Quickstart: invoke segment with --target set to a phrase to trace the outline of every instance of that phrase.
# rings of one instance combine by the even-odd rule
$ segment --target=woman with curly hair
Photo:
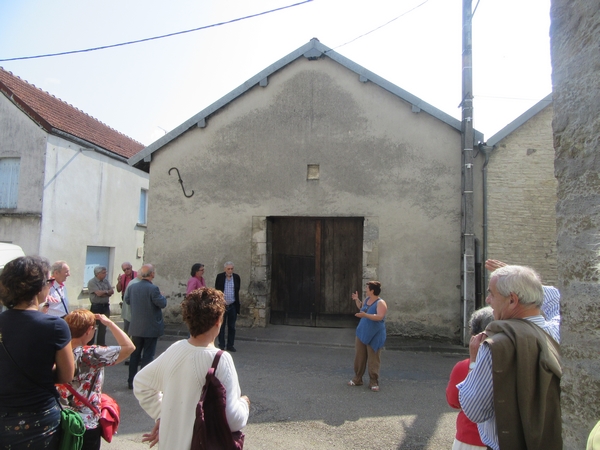
[[[119,328],[116,324],[103,314],[95,314],[86,309],[79,309],[71,312],[65,318],[72,335],[71,347],[74,355],[76,367],[75,374],[68,387],[64,384],[58,386],[62,404],[78,413],[82,416],[86,429],[83,438],[83,445],[82,450],[99,450],[101,445],[101,428],[99,424],[100,415],[91,409],[72,393],[72,389],[84,398],[100,412],[101,406],[102,387],[104,380],[104,367],[118,364],[126,359],[135,349],[134,344],[124,331]],[[117,342],[118,346],[110,346],[86,345],[94,335],[97,320],[105,326],[113,335]]]
[[[148,441],[152,446],[159,442],[162,449],[189,449],[191,445],[196,408],[207,373],[218,350],[213,344],[219,332],[225,309],[225,301],[222,292],[211,288],[204,288],[190,292],[182,303],[182,315],[191,335],[189,339],[179,341],[172,345],[154,361],[138,372],[134,380],[134,393],[141,406],[156,422],[152,432],[144,436],[143,441]],[[226,414],[228,423],[232,432],[238,431],[245,426],[248,418],[250,402],[247,396],[242,396],[234,363],[229,353],[223,352],[215,374],[226,390]]]
[[[0,381],[0,448],[23,449],[57,449],[59,444],[61,418],[58,397],[54,384],[67,382],[72,379],[74,372],[73,354],[69,345],[71,335],[65,321],[61,318],[44,314],[38,310],[40,304],[45,302],[54,279],[50,277],[50,264],[46,259],[38,256],[26,256],[14,259],[7,264],[0,275],[0,299],[8,309],[0,315]]]

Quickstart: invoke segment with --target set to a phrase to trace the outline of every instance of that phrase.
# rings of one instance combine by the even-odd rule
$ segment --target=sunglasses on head
[[[47,284],[53,284],[55,282],[55,278],[48,278],[47,280]]]

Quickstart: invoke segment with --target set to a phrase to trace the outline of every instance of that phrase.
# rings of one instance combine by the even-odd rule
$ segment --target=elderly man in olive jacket
[[[150,363],[154,357],[158,338],[164,334],[164,324],[162,310],[167,304],[167,300],[161,293],[158,287],[151,282],[155,276],[155,268],[150,264],[145,264],[140,270],[141,281],[135,284],[130,284],[125,294],[124,300],[131,308],[131,319],[129,329],[129,333],[136,348],[130,358],[128,385],[129,389],[133,389],[133,380],[138,370],[138,363],[143,367]]]

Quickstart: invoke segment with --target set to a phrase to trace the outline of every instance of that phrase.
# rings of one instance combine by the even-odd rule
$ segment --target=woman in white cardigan
[[[218,350],[213,344],[219,332],[225,309],[223,293],[215,289],[203,288],[191,292],[182,303],[182,315],[191,335],[189,339],[179,341],[172,345],[156,359],[138,372],[134,380],[134,393],[141,406],[156,422],[152,432],[144,435],[143,442],[149,442],[151,447],[159,442],[162,449],[190,449],[196,408],[207,373]],[[249,414],[250,401],[247,396],[242,396],[234,363],[229,353],[224,352],[216,369],[216,376],[226,389],[227,395],[226,413],[229,426],[232,432],[238,431],[246,425]]]

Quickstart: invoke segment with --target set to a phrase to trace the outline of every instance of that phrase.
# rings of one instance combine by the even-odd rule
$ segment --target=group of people
[[[154,361],[157,340],[164,330],[161,310],[166,306],[166,299],[152,282],[155,275],[154,266],[145,263],[137,273],[125,262],[116,287],[130,311],[127,333],[121,329],[99,308],[112,293],[110,284],[106,285],[106,268],[95,270],[95,280],[90,284],[91,310],[80,309],[69,312],[64,283],[70,269],[63,260],[52,264],[42,257],[26,256],[8,262],[0,276],[0,297],[7,310],[0,315],[0,369],[0,446],[7,448],[57,448],[60,437],[60,409],[66,407],[79,411],[85,422],[84,448],[98,450],[101,440],[98,417],[105,367],[121,363],[131,354],[128,382],[141,406],[155,421],[155,427],[142,439],[152,446],[160,441],[165,448],[184,448],[192,439],[196,405],[206,374],[219,350],[214,344],[217,337],[219,348],[234,351],[235,322],[239,308],[239,279],[231,262],[225,263],[225,271],[217,276],[214,290],[205,286],[202,264],[193,265],[187,295],[181,305],[183,320],[189,330],[189,338],[175,343]],[[562,449],[560,402],[560,294],[556,288],[542,285],[539,275],[530,268],[489,260],[485,265],[491,272],[486,301],[489,306],[474,312],[469,323],[472,334],[469,346],[470,357],[454,366],[446,392],[449,405],[459,409],[454,450],[493,449]],[[367,370],[370,391],[379,392],[380,355],[386,339],[385,324],[388,304],[380,298],[381,284],[375,280],[366,284],[366,298],[361,301],[356,291],[351,298],[359,310],[355,344],[354,376],[347,385],[360,386]],[[249,415],[250,399],[242,395],[232,357],[225,351],[215,374],[227,391],[225,411],[231,431],[244,428]],[[104,346],[104,337],[95,329],[100,325],[112,332],[117,346]],[[98,345],[91,345],[95,334]]]
[[[226,350],[230,352],[237,352],[234,346],[237,316],[240,312],[240,299],[239,295],[241,284],[241,279],[239,275],[234,272],[234,263],[228,260],[224,265],[224,272],[217,274],[215,281],[215,289],[223,292],[226,305],[224,316],[218,336],[218,345],[221,350]],[[200,263],[195,263],[191,269],[191,276],[187,283],[186,296],[196,289],[205,288],[206,284],[204,278],[204,265]]]
[[[457,431],[452,450],[502,449],[519,450],[531,449],[562,450],[560,395],[560,380],[562,373],[560,363],[560,293],[555,287],[542,285],[539,275],[529,267],[509,265],[497,260],[488,260],[485,267],[491,272],[486,300],[488,306],[475,311],[469,323],[472,335],[469,345],[470,357],[456,364],[451,373],[446,393],[449,405],[460,410],[456,421]],[[382,287],[379,282],[372,281],[366,284],[366,297],[362,302],[356,291],[351,297],[359,311],[356,315],[360,319],[356,332],[354,370],[355,376],[348,382],[349,386],[362,386],[365,370],[368,366],[369,388],[375,392],[379,391],[380,353],[386,338],[384,321],[388,306],[379,296]]]
[[[144,434],[143,441],[153,446],[160,442],[163,448],[186,448],[191,443],[194,426],[196,407],[206,374],[219,350],[213,345],[218,335],[220,348],[234,353],[235,323],[240,305],[239,301],[240,277],[233,272],[234,264],[228,261],[224,266],[225,271],[217,276],[214,289],[207,288],[204,278],[204,265],[199,263],[193,265],[184,300],[181,305],[183,320],[189,331],[189,337],[172,345],[154,361],[157,337],[164,333],[161,310],[166,304],[164,297],[152,283],[154,268],[149,265],[142,266],[138,274],[140,282],[134,283],[128,267],[124,267],[124,280],[120,279],[116,289],[122,288],[124,304],[129,306],[129,332],[137,348],[130,359],[128,387],[134,389],[134,394],[147,414],[155,420],[155,425],[150,433]],[[246,425],[249,415],[250,401],[247,396],[242,396],[233,360],[228,353],[223,353],[215,374],[227,391],[225,411],[230,431],[239,431]],[[227,342],[225,347],[225,327],[228,331]],[[138,361],[141,367],[138,372]]]
[[[542,285],[539,275],[529,267],[509,265],[497,260],[488,260],[485,267],[491,271],[486,301],[489,306],[475,311],[470,319],[471,335],[469,347],[470,357],[458,363],[451,372],[446,394],[449,405],[460,410],[456,423],[457,431],[452,450],[501,449],[562,449],[560,394],[560,379],[562,374],[559,355],[560,329],[560,294],[556,288]]]
[[[154,430],[143,438],[153,446],[160,440],[165,448],[181,448],[191,441],[196,406],[206,373],[217,350],[213,343],[220,332],[228,306],[221,290],[202,288],[189,292],[181,306],[184,320],[190,331],[189,339],[179,342],[153,362],[157,339],[164,331],[161,309],[166,306],[166,299],[152,282],[155,275],[155,268],[147,263],[136,273],[128,262],[122,265],[123,273],[118,279],[117,288],[130,311],[127,333],[109,319],[108,299],[114,292],[106,278],[106,268],[98,267],[89,285],[91,308],[69,311],[64,283],[71,270],[63,260],[51,265],[44,257],[24,256],[8,262],[0,275],[0,297],[7,310],[0,315],[0,419],[0,448],[23,449],[59,449],[61,434],[61,409],[68,408],[80,413],[86,430],[83,436],[83,449],[98,450],[101,444],[101,430],[99,424],[104,368],[123,362],[131,355],[129,385],[148,414],[157,420]],[[250,404],[248,397],[242,396],[233,362],[229,353],[224,353],[216,373],[227,391],[226,413],[231,431],[238,431],[246,425]],[[184,424],[185,433],[181,432],[179,399],[185,398],[185,415],[193,422]],[[96,330],[101,326],[110,331],[118,343],[114,346],[105,346],[105,335]],[[225,286],[233,277],[233,263],[225,276]],[[234,284],[233,291],[239,302],[239,277],[237,277],[237,292]]]
[[[7,310],[0,315],[0,405],[0,448],[58,449],[60,441],[61,408],[69,408],[78,412],[82,417],[86,430],[83,437],[83,449],[98,450],[101,443],[98,416],[89,406],[99,410],[105,367],[122,362],[134,349],[134,345],[126,334],[104,314],[94,314],[91,310],[79,309],[69,312],[63,284],[69,272],[68,266],[62,260],[52,265],[44,258],[36,256],[24,256],[9,262],[0,275],[0,297]],[[113,333],[119,345],[108,347],[88,344],[96,332],[96,322],[100,322]],[[50,301],[54,291],[61,301]],[[88,406],[79,397],[87,399]],[[59,282],[56,274],[62,275]]]

